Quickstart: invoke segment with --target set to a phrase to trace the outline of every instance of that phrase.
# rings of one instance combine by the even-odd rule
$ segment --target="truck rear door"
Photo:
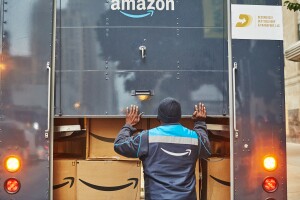
[[[235,108],[234,115],[236,117],[233,122],[234,126],[234,131],[232,137],[233,150],[232,170],[233,182],[232,195],[233,199],[287,199],[286,178],[286,147],[284,85],[284,66],[282,28],[281,1],[253,1],[253,5],[248,5],[248,1],[239,1],[239,4],[231,4],[232,22],[232,38],[233,78],[235,82],[234,99],[233,108]]]
[[[1,29],[0,58],[0,80],[0,157],[1,162],[0,185],[0,199],[27,199],[34,200],[49,199],[49,142],[44,130],[48,129],[48,80],[47,63],[50,64],[51,50],[51,37],[52,1],[34,0],[0,0],[0,25]]]

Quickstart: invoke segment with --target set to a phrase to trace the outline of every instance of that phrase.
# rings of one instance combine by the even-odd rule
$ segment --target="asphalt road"
[[[288,196],[288,200],[299,200],[300,198],[300,144],[291,143],[287,143],[287,182]]]

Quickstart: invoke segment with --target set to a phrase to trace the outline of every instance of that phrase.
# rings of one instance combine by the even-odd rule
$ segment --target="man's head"
[[[178,123],[181,117],[181,108],[180,104],[176,99],[169,97],[164,99],[160,102],[160,103],[158,107],[158,115],[157,117],[161,122],[166,123]]]

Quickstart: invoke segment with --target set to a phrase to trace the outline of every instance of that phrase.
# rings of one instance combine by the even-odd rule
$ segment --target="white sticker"
[[[246,39],[269,40],[283,40],[283,33],[282,10],[282,6],[277,6],[255,5],[247,5],[231,4],[232,30],[232,39]]]

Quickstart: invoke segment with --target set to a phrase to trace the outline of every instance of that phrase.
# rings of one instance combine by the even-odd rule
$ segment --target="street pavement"
[[[288,200],[299,200],[300,198],[300,144],[291,143],[287,143],[287,184],[288,196]]]

